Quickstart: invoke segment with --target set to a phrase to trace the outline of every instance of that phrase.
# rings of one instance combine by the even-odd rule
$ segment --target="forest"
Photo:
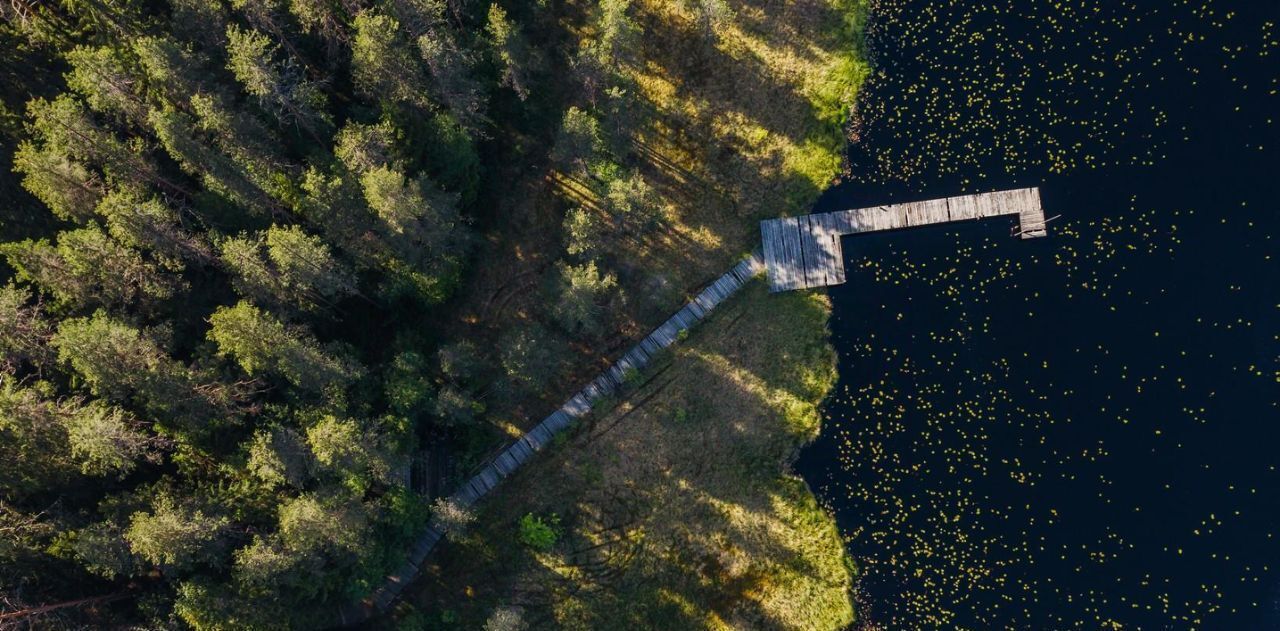
[[[496,449],[752,246],[755,220],[801,209],[838,173],[848,107],[866,70],[854,47],[861,11],[852,2],[753,3],[689,0],[674,3],[444,0],[6,0],[0,11],[0,436],[0,616],[37,627],[132,626],[203,629],[329,627],[336,605],[365,597],[394,569],[445,493]],[[553,548],[561,515],[525,515],[503,522],[542,537],[524,548]],[[448,613],[402,619],[410,627],[452,626]],[[758,94],[732,91],[752,78],[766,80]]]

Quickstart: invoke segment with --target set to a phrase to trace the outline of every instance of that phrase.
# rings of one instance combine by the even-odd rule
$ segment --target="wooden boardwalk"
[[[841,237],[847,235],[1010,215],[1019,216],[1019,228],[1016,234],[1024,239],[1047,236],[1046,223],[1038,188],[1025,188],[915,202],[767,220],[761,222],[764,261],[772,292],[837,285],[845,282]]]
[[[659,354],[762,271],[768,271],[771,292],[845,283],[840,237],[856,233],[1015,214],[1020,218],[1019,236],[1031,238],[1045,235],[1045,221],[1038,190],[1032,188],[762,221],[763,246],[706,287],[664,323],[628,351],[560,407],[511,444],[505,446],[446,500],[464,509],[473,505],[551,442],[553,438],[589,412],[599,400],[619,392],[634,374],[646,368]],[[448,534],[446,525],[434,517],[409,550],[405,563],[365,599],[339,607],[332,625],[351,627],[386,611],[416,577],[434,547]]]
[[[608,369],[571,397],[560,407],[514,442],[503,449],[447,499],[458,507],[469,508],[533,456],[550,444],[554,436],[567,428],[577,419],[587,414],[600,399],[617,393],[634,374],[644,369],[662,351],[681,339],[681,335],[702,320],[719,304],[734,294],[750,280],[764,270],[763,258],[758,250],[707,286],[680,310],[623,355]],[[386,578],[382,586],[365,599],[340,607],[333,626],[345,627],[361,623],[386,610],[417,575],[430,552],[447,533],[446,525],[434,519],[409,550],[406,561],[400,569]]]

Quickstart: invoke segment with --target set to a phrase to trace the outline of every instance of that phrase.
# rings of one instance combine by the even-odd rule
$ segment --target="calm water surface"
[[[1048,216],[1061,215],[1045,240],[1010,239],[1011,219],[844,239],[848,283],[833,290],[832,340],[840,354],[840,382],[826,406],[824,432],[795,465],[834,513],[862,574],[856,593],[864,627],[891,629],[1280,629],[1280,216],[1280,16],[1280,2],[920,2],[877,1],[867,43],[880,69],[862,97],[850,181],[827,192],[817,211],[1039,184]]]

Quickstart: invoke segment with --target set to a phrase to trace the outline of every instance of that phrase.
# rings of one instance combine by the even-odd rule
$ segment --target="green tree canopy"
[[[238,365],[249,375],[272,375],[281,377],[296,387],[311,393],[322,393],[333,388],[343,388],[362,375],[363,369],[353,361],[322,347],[310,334],[300,327],[288,325],[245,300],[232,307],[219,307],[210,318],[209,338],[217,344],[219,355],[235,359]]]
[[[300,488],[313,477],[315,465],[313,457],[303,437],[294,429],[287,427],[276,427],[271,429],[257,431],[250,440],[247,449],[248,455],[247,468],[259,480],[271,487],[286,485]]]
[[[502,84],[513,90],[521,100],[527,99],[530,90],[532,69],[535,63],[535,55],[525,39],[520,27],[511,20],[505,10],[498,3],[490,4],[487,16],[486,32],[490,40],[493,52],[502,70]]]
[[[228,66],[247,93],[257,98],[260,104],[274,115],[283,126],[296,125],[304,131],[318,144],[323,144],[322,135],[330,125],[326,111],[326,98],[319,85],[307,79],[304,69],[290,57],[283,57],[267,35],[248,29],[242,29],[233,24],[227,27],[227,42]]]
[[[370,9],[359,13],[354,20],[355,36],[352,42],[351,68],[353,80],[363,95],[376,102],[401,103],[419,107],[430,106],[426,98],[428,87],[421,65],[413,55],[397,20],[389,16]]]
[[[178,570],[186,570],[197,564],[213,563],[217,561],[224,542],[223,537],[230,524],[226,518],[182,502],[167,495],[161,495],[155,500],[150,511],[140,511],[133,514],[124,535],[133,553],[148,563]]]
[[[123,245],[95,225],[59,233],[56,245],[45,240],[16,242],[0,245],[0,252],[18,273],[18,278],[31,282],[54,298],[59,305],[71,308],[91,308],[97,306],[117,308],[136,304],[151,308],[155,302],[173,297],[183,285],[182,280],[164,271],[155,263],[145,260],[140,253]]]
[[[26,288],[11,284],[0,287],[0,360],[9,372],[15,371],[21,363],[28,362],[38,367],[43,366],[51,359],[51,352],[47,344],[52,335],[52,328],[41,312],[39,306],[33,303],[32,293]]]
[[[557,321],[570,333],[581,331],[594,335],[599,334],[602,329],[601,314],[604,310],[607,301],[617,289],[617,280],[613,274],[600,272],[594,260],[581,265],[572,265],[562,262],[557,264],[558,277],[554,283],[551,299],[551,309]]]
[[[308,234],[297,226],[273,226],[263,233],[228,239],[221,244],[221,256],[224,263],[235,275],[234,284],[241,294],[259,304],[284,306],[304,310],[313,310],[330,307],[338,300],[357,291],[355,276],[333,257],[327,245],[319,238]]]
[[[75,405],[65,410],[62,421],[66,431],[72,455],[80,464],[82,472],[91,475],[123,475],[134,469],[139,459],[158,460],[158,456],[152,449],[153,442],[147,434],[137,428],[138,422],[122,410],[99,403],[84,406]]]

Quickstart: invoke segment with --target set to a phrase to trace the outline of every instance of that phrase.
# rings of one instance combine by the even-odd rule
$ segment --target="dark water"
[[[817,211],[1026,185],[1041,185],[1047,215],[1061,215],[1045,240],[1010,239],[1012,220],[845,238],[848,283],[833,290],[832,340],[840,354],[840,381],[827,406],[823,436],[803,453],[796,467],[833,511],[862,574],[857,590],[864,627],[892,629],[1280,629],[1280,622],[1280,200],[1280,2],[1002,2],[980,3],[877,1],[869,41],[880,71],[862,95],[860,139],[851,154],[852,180],[827,192]]]

